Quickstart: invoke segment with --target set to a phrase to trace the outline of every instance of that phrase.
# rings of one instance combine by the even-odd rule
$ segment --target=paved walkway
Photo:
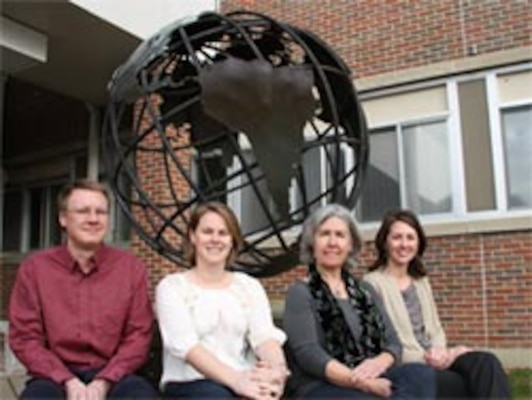
[[[27,377],[23,375],[17,375],[13,376],[0,376],[0,399],[5,400],[17,400],[17,395],[20,391],[24,384],[27,379]]]

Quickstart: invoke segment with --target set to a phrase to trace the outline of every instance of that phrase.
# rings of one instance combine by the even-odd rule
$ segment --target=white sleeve
[[[250,296],[252,304],[251,306],[248,339],[252,348],[255,349],[261,344],[269,340],[274,340],[278,342],[282,345],[286,339],[285,333],[274,325],[271,310],[270,304],[265,291],[260,282],[254,278],[248,277],[249,282],[246,282],[247,290]]]
[[[194,327],[195,326],[185,300],[184,291],[186,289],[179,285],[178,280],[176,275],[168,275],[157,285],[156,292],[156,312],[163,345],[168,352],[176,357],[184,359],[191,348],[200,342]]]

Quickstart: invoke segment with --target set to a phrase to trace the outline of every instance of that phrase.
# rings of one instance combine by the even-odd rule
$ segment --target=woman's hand
[[[362,389],[367,392],[383,398],[389,398],[392,394],[392,384],[390,380],[386,378],[375,378],[373,379],[366,379],[361,381]]]
[[[269,383],[271,388],[270,395],[272,398],[279,399],[283,393],[286,380],[289,375],[289,372],[284,364],[276,364],[266,361],[259,361],[255,366],[255,370],[259,379],[263,382]]]
[[[441,370],[446,369],[451,365],[454,360],[449,350],[445,348],[437,347],[433,347],[426,351],[424,357],[427,364],[437,369]]]
[[[268,373],[263,369],[255,367],[252,369],[238,373],[236,381],[231,387],[232,390],[239,395],[247,399],[258,400],[268,400],[279,399],[282,394],[279,390],[280,389],[278,384],[272,383],[268,380]]]
[[[359,364],[351,370],[351,375],[353,379],[374,379],[379,377],[392,365],[394,360],[392,355],[384,352],[375,357],[366,359]]]
[[[451,365],[456,359],[462,355],[471,351],[472,351],[472,349],[466,346],[460,345],[461,346],[456,346],[449,349],[448,350],[449,355],[452,361],[451,361],[449,365]]]

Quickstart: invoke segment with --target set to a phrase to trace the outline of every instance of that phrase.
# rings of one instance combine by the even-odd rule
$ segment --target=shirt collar
[[[60,263],[66,268],[72,272],[77,268],[79,269],[78,263],[73,257],[69,251],[66,243],[59,247],[58,251],[58,255]],[[103,243],[91,258],[91,260],[94,264],[95,270],[101,269],[105,264],[105,260],[109,250],[108,246]]]

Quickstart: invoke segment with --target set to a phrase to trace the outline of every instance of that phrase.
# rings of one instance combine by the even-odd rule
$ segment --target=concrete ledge
[[[16,400],[21,392],[23,388],[28,377],[25,375],[16,375],[12,376],[6,376],[0,377],[0,399],[5,400]]]
[[[516,48],[477,55],[465,55],[460,59],[444,61],[423,66],[389,72],[365,78],[355,79],[355,85],[358,91],[362,93],[408,84],[425,80],[434,79],[445,76],[454,75],[473,71],[518,63],[529,62],[532,60],[532,46],[525,46]]]
[[[510,369],[525,368],[532,369],[532,349],[528,348],[517,348],[509,349],[505,348],[503,349],[489,349],[489,351],[497,355],[503,365],[505,369]]]

